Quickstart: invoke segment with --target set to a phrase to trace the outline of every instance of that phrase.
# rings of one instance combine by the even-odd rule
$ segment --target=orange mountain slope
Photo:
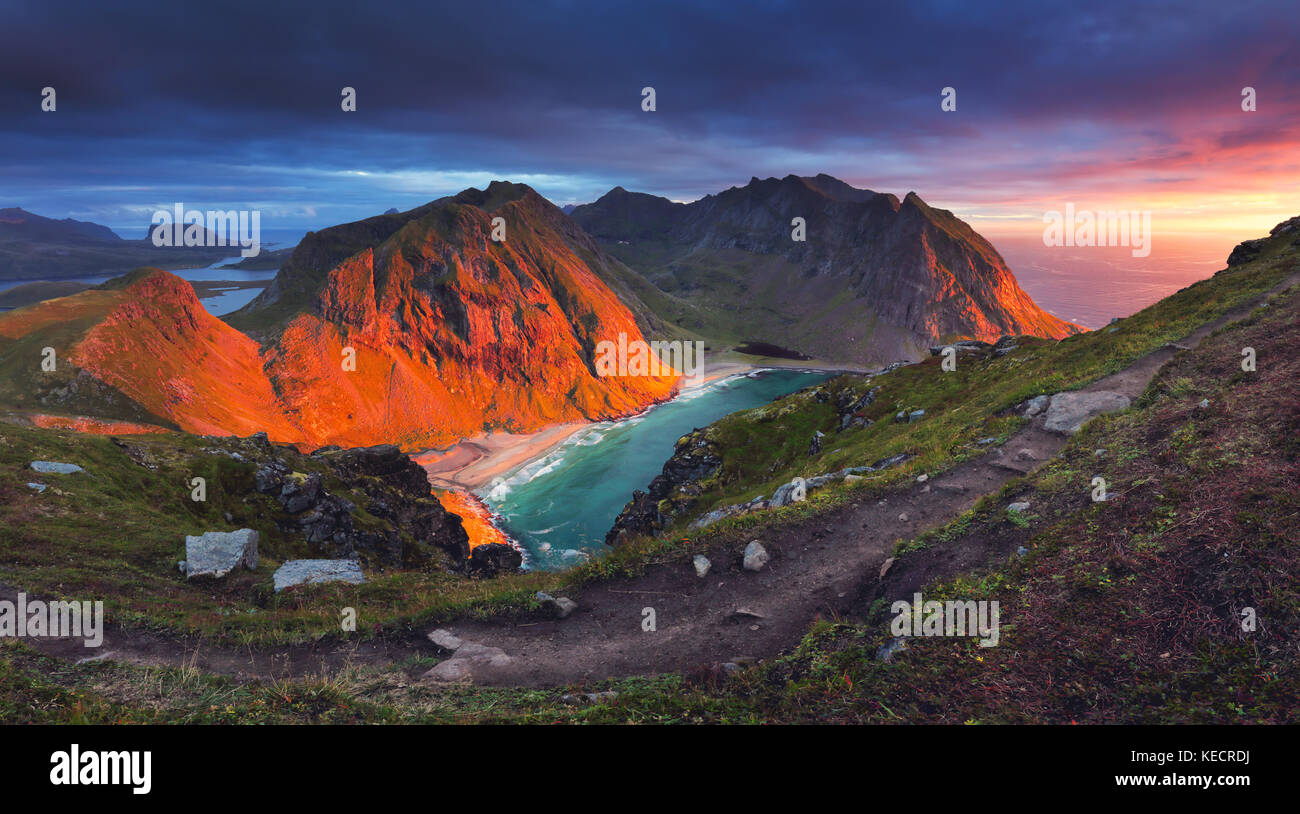
[[[671,396],[679,376],[597,376],[593,359],[598,342],[643,339],[635,317],[592,267],[606,261],[597,247],[551,204],[523,185],[494,185],[485,193],[472,190],[375,225],[365,221],[308,236],[264,299],[248,309],[265,345],[205,312],[189,283],[161,270],[140,270],[100,288],[0,315],[0,351],[33,369],[14,376],[12,405],[44,413],[67,412],[108,420],[145,421],[195,433],[245,435],[265,430],[272,439],[312,448],[333,443],[353,447],[391,441],[409,449],[445,444],[488,429],[528,432],[556,422],[624,416]],[[67,399],[68,385],[22,392],[27,382],[42,382],[32,347],[52,342],[62,366],[59,380],[82,381],[77,399]],[[494,218],[504,219],[506,240],[493,240]],[[113,396],[96,405],[87,395],[99,389]]]

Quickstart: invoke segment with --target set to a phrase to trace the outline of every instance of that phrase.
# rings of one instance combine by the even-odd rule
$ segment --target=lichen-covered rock
[[[256,569],[258,561],[258,532],[251,529],[242,529],[232,532],[207,532],[200,536],[187,536],[185,542],[186,546],[185,573],[188,580],[198,577],[221,578],[239,566],[252,570]]]
[[[30,463],[30,468],[35,471],[44,474],[71,474],[84,472],[83,468],[75,464],[37,460]]]
[[[284,563],[273,575],[274,589],[277,592],[296,585],[332,582],[344,582],[354,584],[365,583],[365,578],[360,563],[355,560],[310,559],[306,560],[292,560]]]
[[[1084,423],[1101,414],[1119,411],[1130,407],[1130,401],[1128,397],[1113,391],[1080,391],[1058,393],[1052,397],[1045,416],[1045,429],[1069,435],[1077,433]]]

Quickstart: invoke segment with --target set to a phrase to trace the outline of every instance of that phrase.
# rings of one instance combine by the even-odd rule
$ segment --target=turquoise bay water
[[[575,565],[581,558],[605,553],[604,536],[635,489],[645,489],[671,455],[676,441],[694,428],[702,427],[732,412],[764,404],[780,396],[828,379],[831,373],[767,369],[710,383],[635,417],[615,422],[603,422],[577,432],[557,449],[478,492],[496,514],[498,525],[525,548],[525,567],[556,570]]]

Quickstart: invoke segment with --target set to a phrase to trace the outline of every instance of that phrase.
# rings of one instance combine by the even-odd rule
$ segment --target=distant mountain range
[[[202,266],[232,255],[230,247],[196,247],[156,248],[147,237],[139,240],[124,240],[106,226],[72,219],[57,220],[36,215],[19,208],[0,208],[0,281],[30,279],[50,280],[72,277],[118,275],[143,266],[170,268]]]
[[[912,192],[903,198],[856,188],[830,176],[790,177],[758,179],[687,205],[617,187],[592,204],[575,207],[570,216],[606,249],[665,295],[688,307],[674,316],[682,328],[731,342],[750,341],[771,343],[822,360],[865,364],[920,357],[928,345],[959,338],[994,340],[1002,335],[1028,334],[1059,338],[1081,329],[1045,312],[1021,288],[994,247],[951,212],[930,207]],[[806,240],[792,239],[794,218],[804,219]]]

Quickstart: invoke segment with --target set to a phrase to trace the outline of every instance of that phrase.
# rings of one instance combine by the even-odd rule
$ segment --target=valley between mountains
[[[503,183],[307,236],[259,298],[223,320],[207,315],[188,283],[157,269],[139,270],[102,286],[0,314],[2,596],[103,597],[110,622],[102,649],[88,656],[78,642],[4,643],[0,656],[10,718],[157,721],[692,720],[997,721],[1285,719],[1299,600],[1295,592],[1297,381],[1286,347],[1296,339],[1300,218],[1240,247],[1222,271],[1106,328],[1088,333],[1035,306],[990,244],[950,213],[822,177],[755,180],[689,205],[617,190],[567,215],[525,186]],[[757,342],[804,357],[806,366],[854,370],[687,433],[647,498],[632,494],[608,553],[561,572],[524,571],[475,508],[437,497],[411,455],[491,432],[544,433],[559,425],[630,417],[679,393],[679,376],[601,377],[594,367],[595,346],[617,338],[701,341],[716,362],[741,362],[736,346]],[[891,642],[885,612],[891,602],[918,592],[1001,599],[1008,620],[1001,645],[986,652],[969,640]],[[177,569],[186,535],[246,528],[259,532],[260,565],[194,580]],[[271,587],[275,567],[311,557],[358,562],[366,581]],[[1247,641],[1231,622],[1244,604],[1265,608],[1273,624]],[[72,462],[79,471],[34,481],[31,461]],[[1155,625],[1129,630],[1124,609],[1140,604]],[[796,477],[811,483],[805,501],[779,498]],[[961,342],[955,372],[942,369],[939,350]],[[808,242],[790,241],[791,217],[807,218]],[[1106,476],[1112,498],[1088,499],[1096,475]],[[1247,345],[1264,361],[1252,372],[1236,366]],[[1198,690],[1226,680],[1241,689],[1235,696]],[[186,483],[205,480],[206,500],[192,500]],[[493,218],[503,218],[508,238],[492,240]],[[340,631],[342,608],[359,623]],[[59,366],[39,368],[50,347]]]

